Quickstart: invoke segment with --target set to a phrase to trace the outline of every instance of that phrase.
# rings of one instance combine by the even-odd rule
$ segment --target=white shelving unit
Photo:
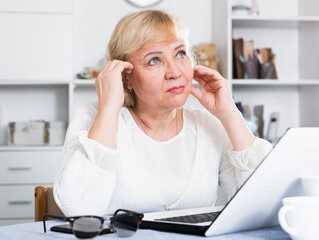
[[[319,53],[319,2],[311,0],[285,0],[275,1],[277,0],[258,1],[260,13],[258,16],[241,16],[232,15],[231,9],[233,1],[214,0],[215,19],[214,32],[214,41],[218,46],[217,53],[222,58],[221,66],[222,74],[227,78],[232,90],[233,96],[235,101],[240,101],[245,105],[249,105],[252,110],[258,105],[268,106],[268,108],[273,108],[281,113],[278,135],[283,134],[288,127],[299,126],[319,126]],[[266,79],[233,79],[232,74],[233,62],[232,39],[242,38],[246,41],[254,40],[254,48],[262,48],[271,47],[275,55],[277,72],[278,76],[278,80]]]

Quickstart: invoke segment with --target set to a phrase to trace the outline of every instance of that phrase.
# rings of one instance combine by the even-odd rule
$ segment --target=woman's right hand
[[[99,103],[99,110],[103,110],[104,108],[111,107],[119,110],[122,106],[124,102],[124,92],[122,78],[122,73],[125,72],[129,74],[132,73],[134,66],[130,62],[117,60],[113,60],[108,62],[98,76],[95,82],[95,87],[97,92]]]

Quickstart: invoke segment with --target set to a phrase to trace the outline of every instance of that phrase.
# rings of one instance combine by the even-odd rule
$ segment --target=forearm
[[[89,161],[86,158],[80,151],[77,151],[69,161],[64,168],[59,171],[55,179],[54,186],[54,197],[57,204],[65,215],[83,215],[88,214],[101,215],[105,214],[111,202],[113,196],[116,183],[116,172],[105,171],[101,171],[97,168]]]
[[[102,144],[107,147],[112,149],[116,149],[117,145],[118,124],[119,114],[119,110],[114,110],[113,108],[107,107],[103,109],[99,109],[91,128],[88,135],[88,138],[92,139]]]
[[[254,136],[248,128],[246,124],[242,115],[235,105],[234,106],[231,110],[226,112],[220,116],[219,117],[219,118],[223,125],[231,142],[233,147],[233,151],[240,151],[245,149],[253,144],[254,140]]]

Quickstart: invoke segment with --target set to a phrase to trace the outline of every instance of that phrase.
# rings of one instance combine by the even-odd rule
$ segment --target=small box
[[[12,145],[27,146],[31,146],[46,145],[46,140],[45,142],[46,137],[45,122],[43,121],[31,121],[29,122],[9,122],[10,133],[9,144]]]
[[[66,133],[66,123],[62,121],[52,121],[47,123],[48,137],[48,144],[51,145],[60,145],[60,146],[64,144],[65,137]]]

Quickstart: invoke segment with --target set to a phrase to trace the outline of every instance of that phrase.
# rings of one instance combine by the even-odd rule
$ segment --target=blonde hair
[[[155,43],[169,42],[175,39],[180,39],[184,40],[187,49],[189,46],[189,33],[187,25],[180,19],[162,10],[145,10],[128,15],[121,19],[115,28],[109,42],[106,59],[109,61],[116,59],[118,60],[127,61],[131,55],[142,49],[147,42],[151,40]],[[134,91],[130,92],[125,82],[125,75],[123,74],[122,80],[125,93],[124,106],[129,107],[134,107],[136,103]]]

